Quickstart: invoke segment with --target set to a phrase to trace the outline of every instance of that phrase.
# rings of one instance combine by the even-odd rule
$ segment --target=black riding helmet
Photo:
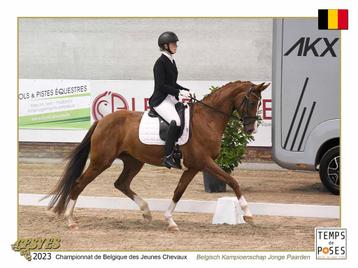
[[[162,49],[164,49],[171,53],[172,55],[172,53],[169,49],[165,49],[164,47],[165,44],[173,43],[179,41],[177,35],[173,32],[168,31],[161,34],[158,39],[158,46]]]

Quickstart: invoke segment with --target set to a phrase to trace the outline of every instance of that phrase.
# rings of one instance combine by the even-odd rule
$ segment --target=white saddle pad
[[[160,129],[158,117],[151,117],[148,115],[149,111],[145,111],[143,115],[139,126],[139,138],[142,143],[152,145],[164,145],[166,142],[162,140],[159,135],[159,129]],[[182,136],[179,138],[177,144],[181,145],[185,144],[188,140],[189,139],[190,113],[190,106],[186,106],[188,107],[185,110],[185,123]]]

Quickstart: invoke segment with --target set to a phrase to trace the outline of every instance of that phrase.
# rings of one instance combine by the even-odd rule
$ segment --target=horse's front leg
[[[240,187],[237,181],[231,176],[223,170],[217,165],[213,159],[209,158],[206,162],[206,167],[205,169],[218,178],[226,183],[232,188],[236,195],[238,199],[239,204],[244,214],[244,220],[249,223],[253,222],[253,216],[244,197],[241,192]]]
[[[169,207],[165,212],[165,218],[168,223],[168,231],[179,231],[179,229],[176,223],[174,222],[172,214],[175,208],[178,201],[179,201],[187,187],[194,177],[198,172],[198,170],[192,169],[187,169],[189,170],[184,171],[174,192],[173,198],[171,203]]]

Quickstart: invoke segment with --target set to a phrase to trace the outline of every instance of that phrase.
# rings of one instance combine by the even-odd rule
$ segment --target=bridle
[[[224,115],[231,118],[242,122],[244,126],[246,126],[254,122],[260,118],[256,115],[257,116],[249,116],[247,113],[250,103],[250,96],[252,96],[256,97],[259,102],[259,107],[261,103],[261,97],[257,96],[254,92],[254,88],[250,88],[247,94],[244,96],[242,101],[237,109],[240,112],[241,109],[242,113],[240,117],[237,116],[232,114],[228,114],[211,106],[206,104],[200,100],[196,99],[195,97],[189,96],[190,100],[191,99],[192,103],[199,103],[204,106],[213,110],[216,112]]]
[[[250,105],[252,105],[250,102],[250,95],[253,95],[258,101],[258,107],[260,107],[261,103],[261,97],[257,96],[254,92],[254,88],[250,88],[248,94],[244,96],[242,101],[238,108],[239,112],[243,105],[244,107],[243,111],[243,115],[241,115],[242,120],[241,120],[244,126],[248,125],[260,119],[260,117],[256,115],[255,116],[251,116],[247,115],[247,111],[248,111]]]

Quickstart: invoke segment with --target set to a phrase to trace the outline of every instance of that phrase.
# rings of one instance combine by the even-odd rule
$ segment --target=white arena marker
[[[236,197],[222,197],[217,200],[217,204],[213,218],[212,223],[213,224],[241,224],[245,223],[242,212],[237,199]]]

